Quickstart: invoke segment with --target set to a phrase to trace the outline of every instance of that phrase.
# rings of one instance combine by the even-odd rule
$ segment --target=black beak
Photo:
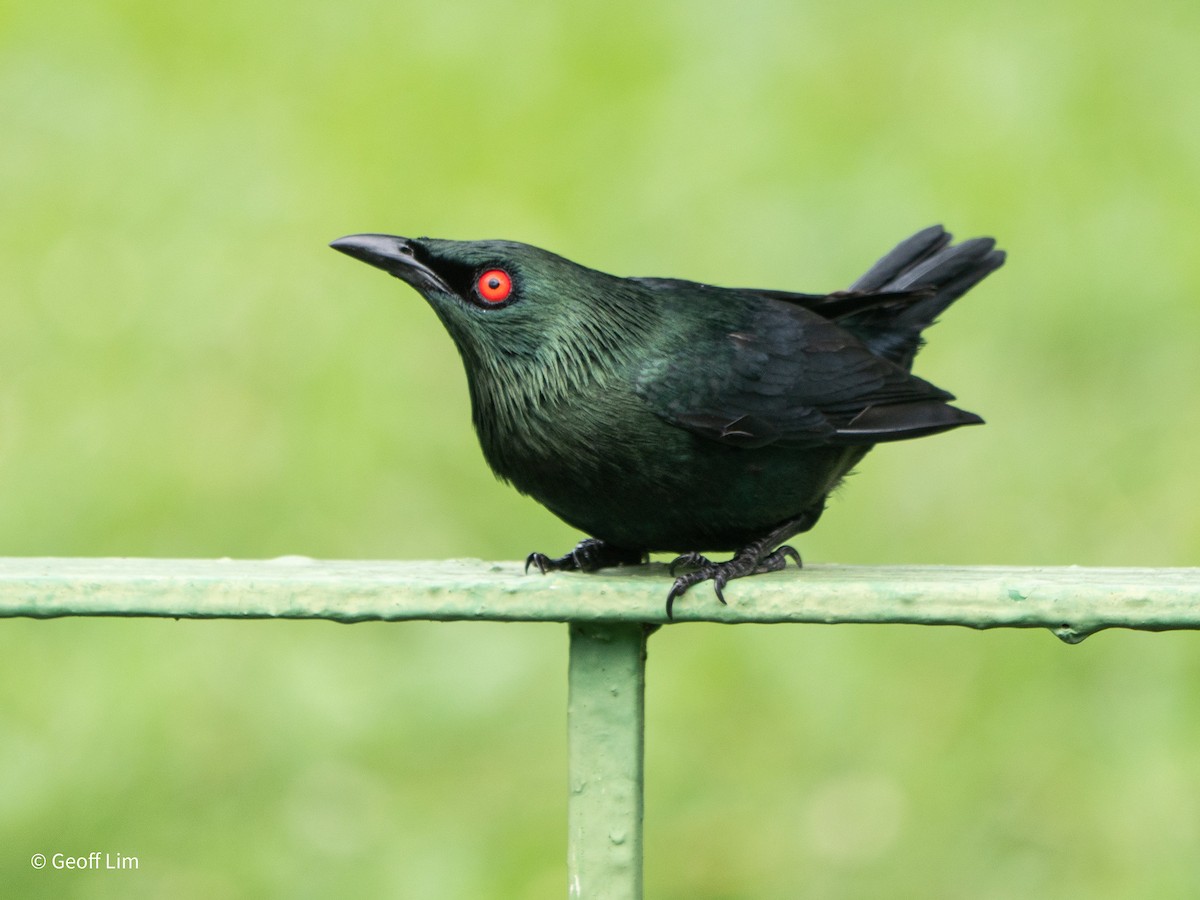
[[[375,267],[379,268],[404,281],[423,293],[432,289],[448,293],[454,293],[440,275],[418,257],[425,255],[418,243],[403,237],[381,234],[358,234],[340,238],[330,243],[332,248]]]

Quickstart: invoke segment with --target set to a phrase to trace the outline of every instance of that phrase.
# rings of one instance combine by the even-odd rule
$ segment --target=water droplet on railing
[[[1064,623],[1052,631],[1053,634],[1065,643],[1073,645],[1080,643],[1094,632],[1088,631],[1080,630],[1072,626],[1068,623]]]

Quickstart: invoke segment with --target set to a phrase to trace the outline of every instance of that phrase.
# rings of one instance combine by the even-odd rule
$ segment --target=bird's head
[[[332,248],[381,269],[411,285],[430,303],[469,363],[501,356],[527,358],[541,357],[562,343],[573,343],[583,331],[603,345],[604,322],[622,318],[618,308],[630,292],[627,281],[582,266],[537,247],[510,241],[459,241],[425,238],[414,239],[382,234],[357,234],[332,241]]]

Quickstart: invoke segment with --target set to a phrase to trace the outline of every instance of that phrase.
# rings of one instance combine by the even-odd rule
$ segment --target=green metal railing
[[[271,561],[106,559],[0,559],[0,617],[151,616],[178,618],[316,618],[342,622],[428,620],[555,621],[569,623],[569,733],[568,872],[570,897],[636,898],[641,896],[645,645],[653,626],[666,622],[664,602],[669,580],[661,564],[594,574],[524,575],[517,564],[459,560],[440,562],[329,562],[290,557]],[[1077,643],[1098,630],[1114,627],[1157,631],[1200,628],[1200,569],[814,566],[737,581],[726,590],[731,604],[722,607],[702,584],[675,606],[675,622],[764,623],[876,623],[1047,628],[1066,643]]]

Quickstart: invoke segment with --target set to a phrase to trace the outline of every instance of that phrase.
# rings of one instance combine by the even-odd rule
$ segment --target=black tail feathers
[[[866,309],[842,319],[839,323],[858,336],[876,353],[910,369],[913,357],[921,344],[921,334],[948,306],[1005,262],[1005,252],[996,248],[992,238],[978,238],[952,244],[952,235],[939,225],[927,228],[904,240],[878,261],[850,287],[852,293],[909,292],[912,300],[899,304],[892,303]]]

